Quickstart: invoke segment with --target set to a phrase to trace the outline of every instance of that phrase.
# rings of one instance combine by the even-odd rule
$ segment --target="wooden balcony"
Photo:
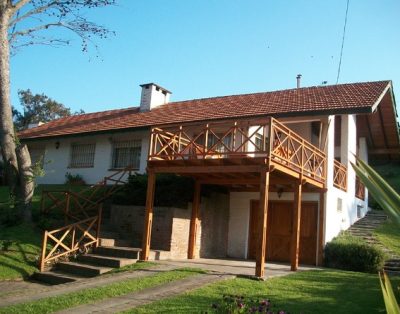
[[[335,160],[334,163],[334,178],[333,183],[335,187],[344,191],[347,191],[347,167],[339,162],[340,161]]]
[[[363,183],[361,181],[358,176],[356,176],[355,185],[355,196],[358,198],[362,200],[365,200],[365,187]]]
[[[263,119],[227,121],[156,127],[152,128],[148,161],[148,167],[157,167],[156,172],[170,172],[191,174],[198,177],[201,172],[212,177],[212,173],[220,170],[225,173],[230,172],[248,172],[259,173],[262,165],[268,165],[271,169],[280,171],[292,177],[301,179],[319,188],[324,188],[326,180],[326,156],[323,152],[274,118],[268,118]],[[225,178],[228,182],[230,178]]]

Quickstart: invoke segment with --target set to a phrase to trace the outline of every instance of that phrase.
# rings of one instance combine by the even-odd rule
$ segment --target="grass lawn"
[[[29,224],[22,224],[17,226],[7,227],[0,227],[0,240],[12,240],[13,243],[7,252],[0,251],[0,280],[5,280],[25,278],[29,276],[34,272],[38,270],[36,259],[40,253],[43,231]],[[79,191],[88,186],[46,185],[40,185],[35,189],[35,193],[32,202],[32,211],[34,219],[39,214],[41,193],[43,189],[52,190],[66,190],[71,189],[75,191]],[[0,186],[0,208],[8,205],[8,187]]]
[[[374,234],[382,244],[400,256],[400,229],[398,225],[389,220],[383,224],[374,231]]]
[[[42,237],[42,232],[31,225],[26,224],[22,224],[17,226],[5,228],[0,228],[0,240],[12,240],[12,245],[6,252],[0,251],[0,280],[16,279],[21,278],[25,278],[27,277],[37,270],[37,264],[36,259],[39,255]]]
[[[127,280],[111,284],[97,288],[87,289],[77,292],[66,294],[61,296],[48,298],[33,302],[0,308],[0,313],[41,313],[50,313],[72,307],[126,294],[148,288],[168,283],[172,281],[186,278],[204,272],[197,269],[184,268],[171,271],[158,273],[158,274],[146,277]]]
[[[274,311],[284,310],[293,314],[298,313],[353,313],[385,313],[383,300],[377,275],[361,273],[331,270],[300,272],[283,277],[277,277],[261,283],[250,279],[240,278],[225,281],[210,285],[174,298],[163,300],[138,308],[130,310],[126,313],[202,313],[207,312],[212,314],[211,305],[220,302],[224,294],[240,295],[248,299],[269,299],[274,307]]]

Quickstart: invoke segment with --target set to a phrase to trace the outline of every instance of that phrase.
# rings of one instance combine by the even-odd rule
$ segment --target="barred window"
[[[136,169],[140,169],[141,147],[141,140],[132,140],[130,141],[126,141],[114,142],[113,148],[112,163],[112,168],[116,169],[120,168],[124,168],[130,166]]]
[[[71,146],[70,167],[73,168],[87,168],[92,167],[94,166],[95,148],[95,144],[83,144],[73,143]]]

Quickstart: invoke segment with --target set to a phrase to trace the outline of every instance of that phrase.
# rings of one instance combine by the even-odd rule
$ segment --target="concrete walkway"
[[[194,276],[162,285],[117,297],[106,299],[102,301],[98,301],[94,304],[88,304],[61,311],[60,313],[114,313],[150,303],[156,300],[172,297],[187,291],[199,288],[207,284],[237,276],[254,276],[255,266],[255,262],[246,260],[220,259],[196,259],[192,260],[177,260],[157,261],[157,266],[146,269],[112,274],[108,274],[75,282],[52,286],[39,285],[35,283],[19,282],[14,283],[17,289],[11,292],[12,282],[0,282],[0,287],[8,285],[8,295],[0,294],[0,308],[20,303],[24,303],[61,295],[91,288],[102,287],[109,284],[129,279],[139,278],[153,275],[157,273],[184,267],[196,268],[200,268],[208,271],[209,273]],[[290,266],[286,264],[271,263],[267,263],[265,270],[265,279],[290,274]],[[301,266],[298,271],[316,269],[316,267],[307,267]]]
[[[45,298],[57,296],[86,289],[101,287],[105,285],[125,280],[144,277],[154,275],[160,272],[169,271],[179,267],[172,265],[160,265],[162,264],[146,269],[137,270],[130,272],[124,272],[112,274],[108,274],[101,276],[86,279],[74,282],[52,286],[26,282],[21,286],[21,282],[2,282],[2,284],[23,288],[24,289],[17,289],[5,296],[0,294],[0,308],[3,307],[15,304],[29,302],[39,300]]]
[[[235,278],[231,275],[213,274],[202,274],[193,276],[180,280],[154,287],[116,297],[103,300],[92,304],[88,304],[64,310],[56,313],[61,314],[72,313],[76,314],[97,313],[116,313],[154,302],[156,300],[158,301],[166,298],[170,298],[189,291],[202,287],[202,286],[226,279]]]
[[[205,270],[224,274],[228,274],[238,276],[246,276],[253,277],[255,274],[255,261],[232,259],[224,258],[226,259],[211,259],[199,258],[201,259],[185,260],[175,260],[157,261],[161,265],[170,265],[178,268],[183,267],[200,268]],[[290,265],[283,263],[271,263],[267,262],[265,268],[265,280],[274,277],[286,275],[293,273],[290,269]],[[313,266],[306,266],[300,265],[297,271],[302,271],[316,269],[320,268]]]

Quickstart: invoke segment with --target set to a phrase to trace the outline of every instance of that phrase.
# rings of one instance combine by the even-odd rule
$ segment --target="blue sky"
[[[208,0],[168,0],[138,1],[120,0],[118,6],[86,12],[90,18],[116,32],[111,38],[97,41],[100,51],[100,57],[96,59],[96,51],[92,49],[87,55],[81,52],[79,40],[71,35],[74,40],[72,45],[60,48],[41,46],[32,46],[18,52],[11,61],[12,102],[18,107],[17,90],[30,88],[34,93],[43,93],[75,110],[82,109],[91,112],[139,105],[141,83],[155,82],[173,92],[171,101],[235,94],[276,90],[296,87],[296,74],[302,73],[302,86],[320,85],[324,81],[335,85],[338,67],[346,4],[346,0],[286,0],[242,1]],[[400,81],[400,0],[350,0],[349,12],[341,72],[339,83],[392,79],[399,103]]]

